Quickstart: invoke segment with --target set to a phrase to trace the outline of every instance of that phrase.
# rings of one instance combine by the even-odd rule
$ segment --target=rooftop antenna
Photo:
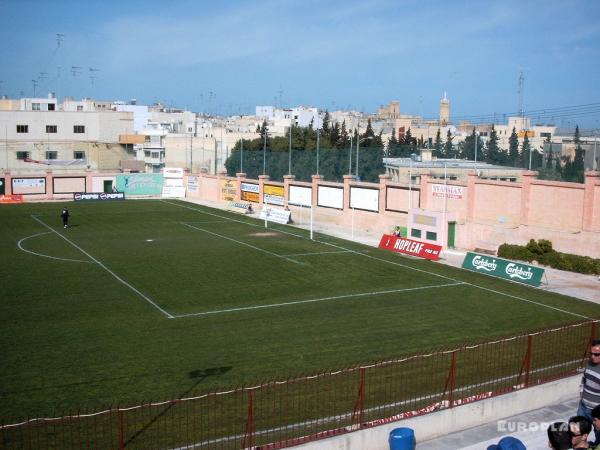
[[[94,74],[100,70],[92,67],[89,67],[88,69],[90,74],[91,86],[93,89],[94,87],[94,81],[97,77]]]
[[[33,96],[35,99],[36,95],[36,89],[38,82],[37,80],[32,80],[33,86]]]
[[[523,101],[524,93],[524,77],[523,72],[521,69],[518,81],[518,110],[520,118],[524,117]]]
[[[57,33],[56,36],[57,47],[60,47],[62,42],[63,42],[65,35],[63,34]]]
[[[71,71],[74,78],[78,75],[80,74],[82,68],[79,66],[71,66]]]

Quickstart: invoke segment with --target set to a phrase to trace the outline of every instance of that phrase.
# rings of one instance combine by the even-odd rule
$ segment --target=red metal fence
[[[144,404],[126,408],[118,407],[92,413],[81,413],[54,418],[37,418],[0,426],[0,448],[12,449],[236,449],[252,447],[263,449],[277,449],[482,399],[571,375],[577,372],[585,360],[590,342],[596,335],[596,322],[585,322],[564,327],[483,343],[423,354],[315,375],[270,382],[187,398]]]

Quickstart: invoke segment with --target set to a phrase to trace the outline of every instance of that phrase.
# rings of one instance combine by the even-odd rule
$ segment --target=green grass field
[[[310,240],[306,230],[269,224],[243,216],[180,201],[130,200],[110,203],[69,203],[72,226],[64,231],[59,217],[62,202],[0,206],[0,249],[3,263],[0,275],[0,394],[0,422],[23,417],[54,415],[118,404],[123,405],[195,394],[209,390],[337,368],[476,341],[600,317],[600,306],[536,289],[322,235]]]

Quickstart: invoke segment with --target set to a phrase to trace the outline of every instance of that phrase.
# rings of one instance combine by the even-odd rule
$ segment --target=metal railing
[[[596,337],[596,320],[447,350],[443,350],[313,375],[268,382],[186,398],[147,403],[130,407],[117,407],[95,412],[80,412],[59,417],[27,419],[0,426],[0,448],[12,449],[235,449],[246,448],[277,449],[381,424],[494,396],[572,375],[583,366],[591,339]]]

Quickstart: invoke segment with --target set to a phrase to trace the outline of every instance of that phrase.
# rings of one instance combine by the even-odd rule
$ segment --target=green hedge
[[[600,274],[600,259],[596,259],[588,257],[558,252],[553,250],[551,241],[546,240],[537,240],[531,239],[526,246],[503,244],[498,248],[498,256],[504,258],[532,262],[534,261],[542,265],[549,266],[557,269],[586,274]]]

